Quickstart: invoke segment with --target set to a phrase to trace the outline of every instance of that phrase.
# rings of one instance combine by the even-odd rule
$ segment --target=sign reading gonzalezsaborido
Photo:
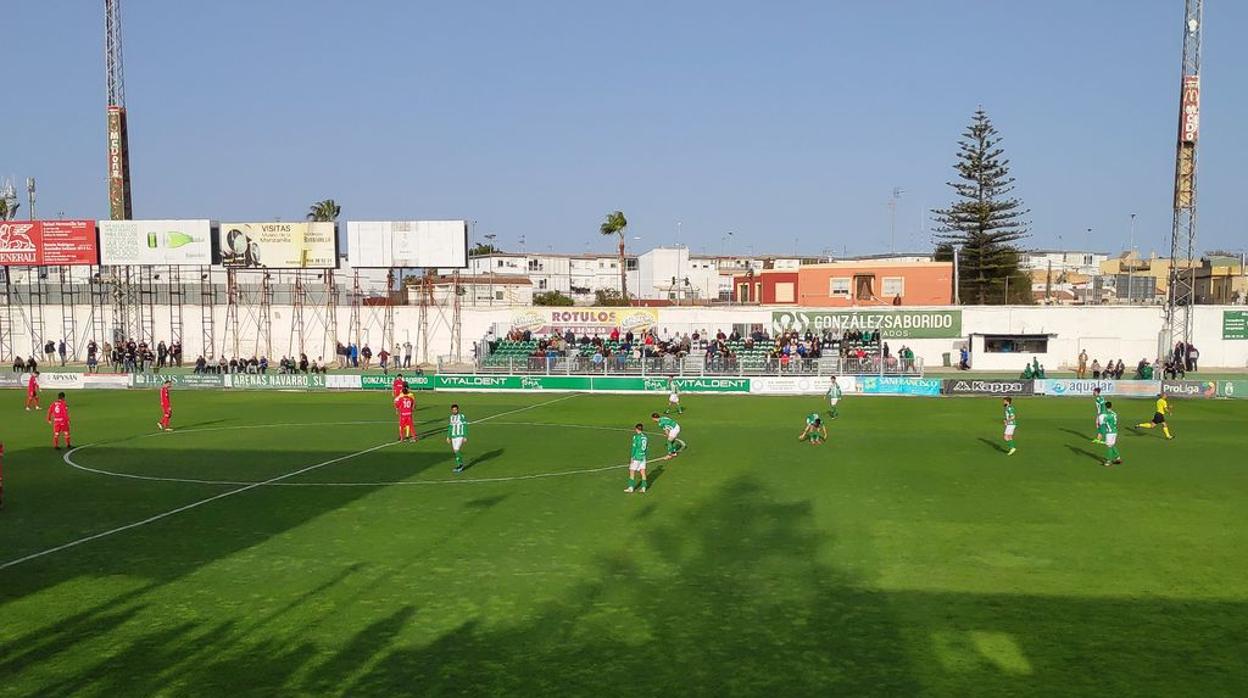
[[[847,310],[803,311],[774,311],[772,319],[773,331],[778,334],[788,330],[795,330],[803,334],[807,331],[819,333],[826,331],[837,333],[848,331],[879,331],[883,338],[956,338],[961,336],[962,319],[961,310]]]

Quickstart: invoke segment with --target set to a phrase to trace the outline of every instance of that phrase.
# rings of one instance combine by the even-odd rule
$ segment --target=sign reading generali
[[[943,381],[942,392],[948,395],[998,395],[1002,396],[1029,395],[1034,395],[1034,381],[1028,380],[990,380],[968,379],[947,379]]]
[[[0,266],[56,266],[93,265],[98,263],[98,255],[94,221],[74,220],[56,220],[52,221],[12,221],[0,222]]]

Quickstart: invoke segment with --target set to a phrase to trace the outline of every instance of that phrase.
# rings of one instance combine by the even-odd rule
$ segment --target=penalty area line
[[[87,536],[41,551],[0,563],[0,571],[94,541],[147,525],[202,506],[223,499],[261,487],[271,485],[314,470],[370,453],[395,445],[398,442],[388,442],[321,462],[262,481],[239,487],[121,526]],[[576,397],[577,392],[560,398],[503,412],[478,420],[480,422],[552,404]],[[64,454],[67,459],[71,451]]]

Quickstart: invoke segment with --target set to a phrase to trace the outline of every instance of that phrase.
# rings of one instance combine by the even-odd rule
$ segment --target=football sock
[[[1162,429],[1163,427],[1163,432],[1166,438],[1172,438],[1168,428],[1168,425],[1163,424]]]
[[[640,480],[640,489],[644,490],[647,489],[647,482],[644,478]]]
[[[1116,446],[1110,446],[1108,452],[1108,459],[1112,461],[1113,460],[1119,460],[1120,456],[1119,452]]]
[[[635,478],[631,477],[628,480],[628,487],[631,488],[635,488],[636,482]]]
[[[464,463],[462,453],[456,450],[455,454],[455,461],[458,467],[462,467]]]

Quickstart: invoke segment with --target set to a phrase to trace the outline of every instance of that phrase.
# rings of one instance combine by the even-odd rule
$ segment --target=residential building
[[[792,279],[761,272],[756,296],[764,303],[768,300],[768,287],[773,301],[778,304],[794,304],[813,307],[840,307],[898,305],[948,305],[952,303],[953,290],[953,264],[949,262],[882,263],[862,262],[835,262],[826,264],[804,265],[796,270],[796,291],[789,301],[788,285]]]
[[[465,274],[461,273],[457,279],[452,275],[437,275],[432,278],[432,303],[443,305],[449,304],[453,299],[457,282],[460,290],[460,302],[463,307],[498,306],[531,306],[534,293],[532,280],[521,275]],[[420,304],[421,284],[417,282],[407,284],[407,303],[413,305]]]
[[[1245,304],[1248,290],[1248,279],[1245,275],[1244,257],[1219,256],[1204,258],[1200,268],[1196,270],[1194,282],[1196,302],[1204,304]]]
[[[1075,272],[1088,275],[1094,275],[1099,272],[1101,264],[1110,258],[1110,254],[1106,252],[1067,250],[1030,250],[1021,253],[1019,261],[1020,268],[1026,271],[1052,269],[1055,273],[1068,272]]]

